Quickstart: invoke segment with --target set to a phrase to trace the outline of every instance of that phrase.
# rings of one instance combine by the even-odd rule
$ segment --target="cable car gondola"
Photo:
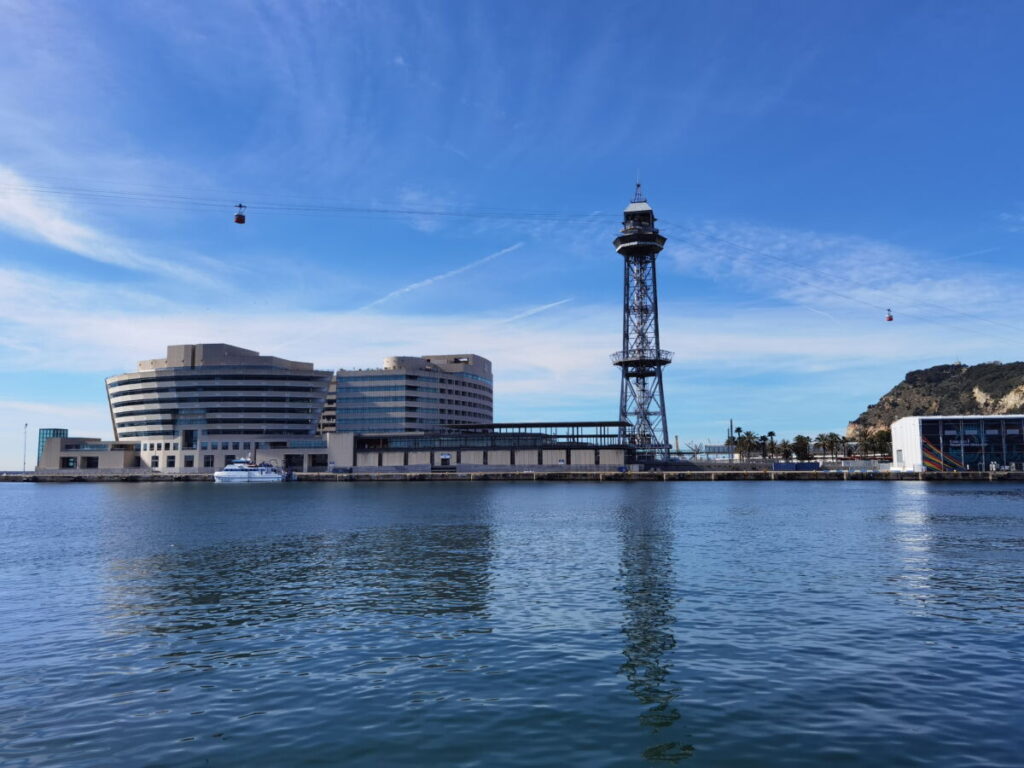
[[[891,308],[886,311],[885,321],[888,322],[892,322],[894,319]]]
[[[234,207],[238,210],[234,216],[234,223],[239,224],[245,224],[246,220],[245,212],[246,206],[240,203]]]

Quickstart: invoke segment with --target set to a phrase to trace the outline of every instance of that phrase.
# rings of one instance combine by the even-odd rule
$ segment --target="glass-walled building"
[[[47,440],[54,437],[61,438],[68,437],[69,431],[65,428],[41,428],[38,432],[37,465],[39,463],[43,455]]]
[[[470,353],[416,357],[388,357],[380,369],[337,371],[329,392],[320,428],[322,432],[403,432],[428,431],[460,424],[487,424],[493,420],[493,380],[490,360]]]
[[[1016,469],[1024,467],[1024,414],[987,416],[973,415],[906,417],[892,424],[893,454],[893,468],[920,471],[947,471],[986,470],[1003,468]]]

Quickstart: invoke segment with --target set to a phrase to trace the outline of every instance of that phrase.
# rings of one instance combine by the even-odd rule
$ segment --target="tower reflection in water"
[[[619,669],[628,682],[628,688],[644,708],[639,718],[640,725],[654,734],[662,733],[680,720],[681,714],[675,703],[679,694],[678,684],[672,681],[669,653],[676,647],[673,578],[673,536],[670,513],[654,504],[641,503],[636,506],[624,506],[619,513],[621,546],[621,557],[617,590],[621,596],[624,618],[621,630],[625,641],[622,653],[625,659]],[[644,751],[643,756],[646,760],[675,762],[691,756],[695,752],[692,745],[676,741],[656,743]]]

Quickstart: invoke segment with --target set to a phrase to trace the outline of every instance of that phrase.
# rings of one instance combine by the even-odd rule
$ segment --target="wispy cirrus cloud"
[[[400,296],[429,286],[475,268],[518,249],[524,244],[520,242],[457,268],[407,285],[393,291],[365,305],[362,310],[368,309]]]
[[[1012,232],[1024,232],[1024,206],[1018,206],[1018,210],[1001,212],[998,217],[1003,226]]]
[[[531,308],[500,321],[502,323],[509,323],[524,319],[563,305],[571,301],[571,297]]]
[[[147,255],[119,238],[77,221],[57,202],[51,198],[43,199],[31,182],[9,168],[0,166],[0,227],[19,237],[45,243],[93,261],[126,269],[185,280],[193,283],[208,284],[212,282],[208,273],[181,263],[180,260],[159,258]]]
[[[898,313],[946,327],[1005,336],[1015,330],[1024,332],[1024,314],[1013,299],[1013,283],[994,271],[936,270],[935,264],[949,257],[918,251],[863,237],[731,223],[710,222],[687,226],[670,225],[669,230],[676,243],[665,250],[674,268],[720,281],[734,281],[746,292],[847,317],[879,312],[891,307]],[[993,319],[964,297],[983,296],[1005,308],[998,319]]]

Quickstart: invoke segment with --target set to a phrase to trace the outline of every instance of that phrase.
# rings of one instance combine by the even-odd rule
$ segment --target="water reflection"
[[[1019,490],[980,491],[975,488],[925,487],[900,488],[892,513],[899,563],[898,570],[889,578],[898,585],[894,595],[911,605],[916,613],[967,622],[991,621],[990,612],[1003,612],[1024,585],[1024,579],[1017,566],[1017,555],[1023,542],[1016,533],[1019,521],[1016,515],[993,514],[978,499],[989,495],[1024,498]]]
[[[899,582],[899,595],[920,602],[922,608],[930,597],[932,572],[931,557],[932,536],[926,511],[928,492],[926,488],[910,487],[897,487],[897,495],[892,511],[892,520],[895,526],[895,540],[900,556],[900,569],[896,576]]]
[[[675,703],[679,688],[672,680],[668,656],[677,644],[672,630],[675,623],[673,586],[673,538],[669,512],[653,504],[623,507],[619,513],[621,548],[618,589],[624,609],[624,621],[621,631],[625,641],[622,652],[625,660],[619,669],[628,681],[628,688],[644,708],[639,718],[640,725],[656,734],[680,720],[681,714]],[[650,746],[642,755],[646,760],[675,762],[689,757],[693,752],[692,745],[669,741]]]
[[[382,527],[358,531],[249,540],[112,562],[109,606],[125,632],[143,629],[158,634],[186,633],[242,626],[251,627],[275,623],[348,619],[358,624],[364,615],[424,617],[487,616],[494,534],[488,524]]]

